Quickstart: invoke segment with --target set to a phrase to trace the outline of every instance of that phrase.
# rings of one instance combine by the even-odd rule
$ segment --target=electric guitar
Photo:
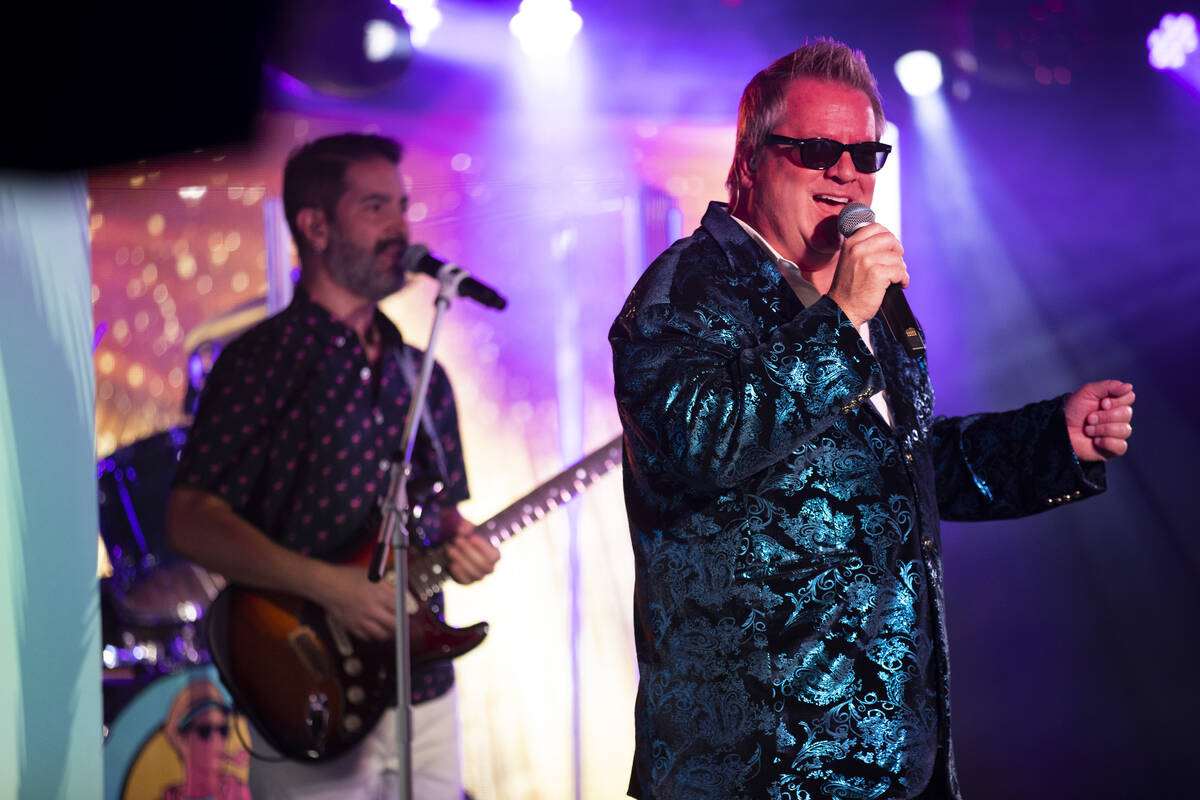
[[[393,641],[365,641],[352,636],[319,605],[300,596],[229,584],[213,602],[207,615],[209,652],[236,704],[278,752],[294,760],[316,762],[335,758],[358,744],[374,727],[388,707],[396,703],[395,647]],[[449,575],[444,546],[423,550],[408,548],[410,659],[413,668],[457,657],[480,645],[488,631],[486,621],[456,630],[439,620],[432,599]],[[617,437],[475,528],[498,545],[588,488],[596,479],[621,463],[621,437]],[[373,535],[341,563],[358,564],[366,571],[374,545]]]

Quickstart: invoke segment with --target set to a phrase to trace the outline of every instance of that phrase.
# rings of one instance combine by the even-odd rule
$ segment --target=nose
[[[399,235],[404,236],[407,240],[409,233],[409,228],[406,210],[398,205],[388,222],[387,231],[388,235]]]
[[[826,170],[828,176],[841,183],[845,183],[856,179],[859,174],[857,169],[854,165],[849,151],[843,151],[836,162]]]

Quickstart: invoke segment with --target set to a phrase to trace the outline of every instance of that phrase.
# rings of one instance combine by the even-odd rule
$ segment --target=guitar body
[[[254,724],[264,739],[283,755],[297,761],[319,762],[335,758],[358,745],[397,699],[395,641],[365,641],[353,637],[332,620],[321,606],[298,596],[229,584],[213,602],[206,616],[210,653],[237,706]],[[485,621],[457,630],[440,621],[431,602],[448,574],[445,550],[437,546],[427,550],[408,549],[410,664],[415,668],[462,655],[480,644],[489,630]],[[486,536],[497,545],[586,489],[596,478],[621,463],[620,436],[545,483],[475,529],[476,534]],[[366,574],[374,543],[370,541],[339,563],[359,565]]]
[[[368,641],[356,638],[331,622],[322,606],[295,595],[230,584],[214,602],[210,611],[209,643],[213,658],[236,704],[277,752],[295,760],[320,762],[337,757],[357,745],[372,730],[388,707],[396,704],[396,657],[394,640]],[[462,655],[480,644],[488,632],[484,622],[457,630],[440,621],[429,602],[418,601],[409,616],[410,662],[414,668]],[[365,575],[369,549],[345,563],[361,564]]]

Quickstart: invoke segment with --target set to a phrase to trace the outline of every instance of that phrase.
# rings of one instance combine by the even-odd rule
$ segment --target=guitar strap
[[[443,448],[438,434],[433,424],[432,418],[427,401],[422,405],[420,422],[430,442],[443,485],[449,487],[449,477]],[[412,394],[416,391],[418,375],[415,367],[412,362],[411,354],[407,346],[401,345],[397,349],[393,349],[393,355],[403,374]]]

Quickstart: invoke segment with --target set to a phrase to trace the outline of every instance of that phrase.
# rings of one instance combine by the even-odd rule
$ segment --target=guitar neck
[[[583,492],[597,479],[621,463],[622,436],[617,437],[537,487],[506,508],[476,527],[476,533],[488,536],[496,546],[506,541],[529,525],[542,519]],[[410,585],[423,599],[437,590],[446,579],[444,548],[438,547],[422,556],[418,564],[410,564]]]
[[[490,536],[495,544],[505,541],[529,525],[540,520],[559,506],[565,504],[584,491],[597,479],[621,463],[622,438],[618,436],[551,479],[542,484],[499,513],[477,526],[477,531]]]

